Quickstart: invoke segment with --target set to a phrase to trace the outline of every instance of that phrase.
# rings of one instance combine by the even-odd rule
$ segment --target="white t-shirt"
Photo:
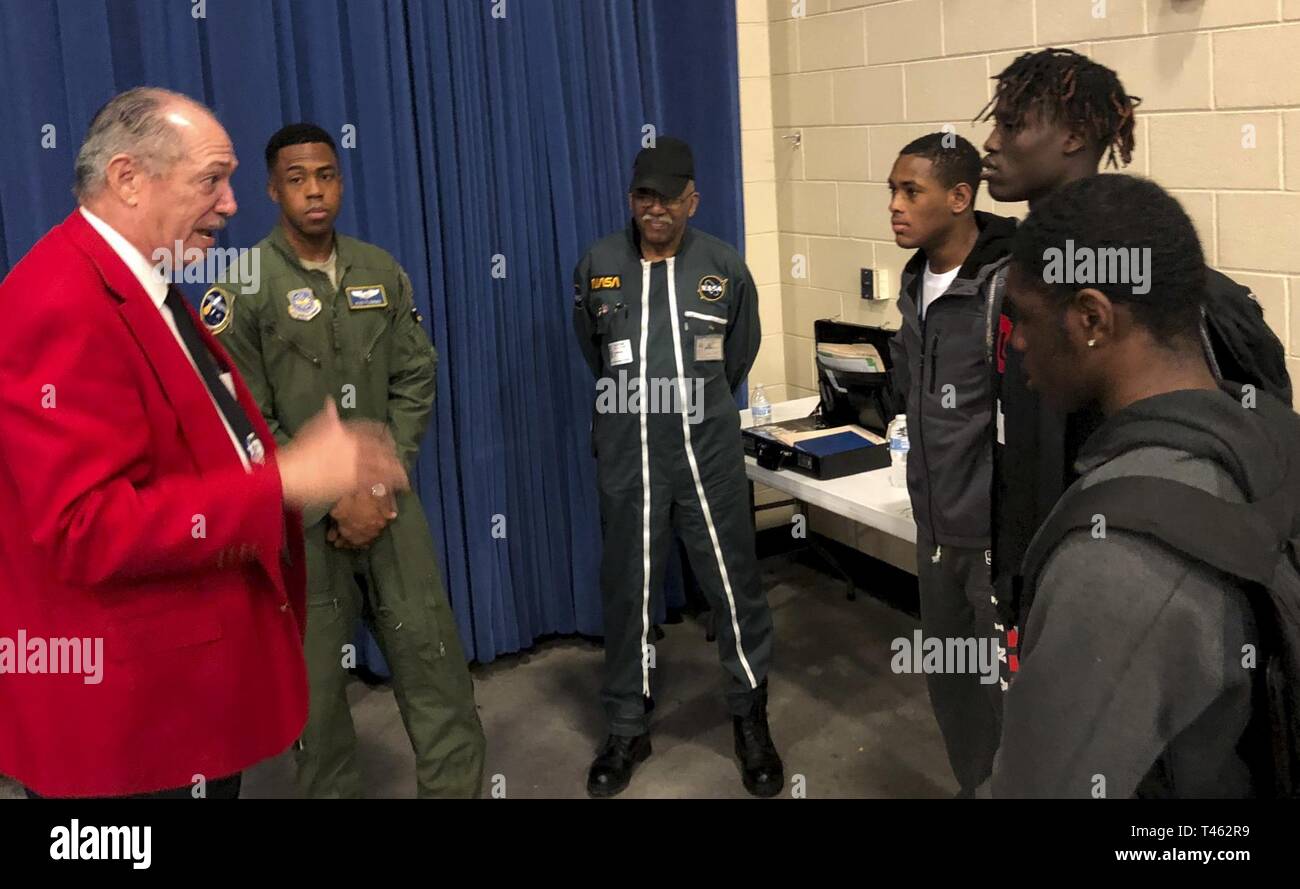
[[[338,288],[336,271],[337,253],[335,249],[327,260],[323,261],[310,261],[299,258],[304,269],[324,271],[331,283],[331,287]]]
[[[923,321],[927,310],[932,302],[944,293],[956,277],[960,269],[960,265],[947,272],[939,274],[932,273],[928,260],[923,273],[923,282],[922,297],[920,305],[920,316]]]

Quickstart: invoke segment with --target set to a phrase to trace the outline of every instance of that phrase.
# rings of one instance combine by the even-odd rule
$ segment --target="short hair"
[[[945,188],[950,189],[961,183],[968,184],[972,190],[972,196],[978,194],[982,169],[981,159],[978,150],[965,138],[950,132],[937,132],[922,136],[907,144],[900,152],[900,156],[905,155],[927,158],[932,162],[936,177]]]
[[[117,154],[127,154],[138,160],[151,176],[161,175],[182,157],[182,150],[173,128],[162,113],[164,108],[178,102],[206,109],[202,104],[182,94],[156,87],[142,86],[118,94],[105,103],[95,114],[75,160],[73,193],[80,201],[97,193],[104,187],[108,163]]]
[[[1061,304],[1081,288],[1088,285],[1105,293],[1112,302],[1127,304],[1137,322],[1151,331],[1157,341],[1169,347],[1178,339],[1196,336],[1207,282],[1203,251],[1191,220],[1179,202],[1151,180],[1123,174],[1097,174],[1062,186],[1037,203],[1014,235],[1011,248],[1012,262],[1029,277],[1038,282]],[[1046,269],[1052,258],[1089,248],[1093,257],[1106,256],[1099,251],[1114,248],[1149,250],[1149,292],[1134,293],[1133,281],[1086,284],[1047,281]]]
[[[279,153],[282,148],[295,145],[321,143],[328,145],[337,159],[338,153],[334,140],[326,130],[314,124],[302,122],[286,125],[272,135],[266,146],[265,157],[268,172],[273,170]]]
[[[1117,156],[1124,166],[1130,163],[1135,143],[1135,110],[1142,99],[1127,94],[1115,71],[1073,50],[1050,47],[1041,51],[1023,54],[993,78],[997,83],[993,97],[977,117],[977,121],[988,121],[1001,108],[1009,117],[1009,127],[1019,129],[1026,113],[1035,108],[1049,121],[1061,122],[1086,134],[1109,165],[1118,168]]]

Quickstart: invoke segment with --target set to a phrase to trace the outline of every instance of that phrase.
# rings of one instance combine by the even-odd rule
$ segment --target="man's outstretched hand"
[[[390,499],[395,492],[409,490],[409,481],[390,434],[383,425],[372,421],[342,421],[332,400],[327,398],[323,410],[306,423],[277,455],[277,463],[285,502],[296,509],[333,504],[351,495],[376,501],[381,512],[388,509]],[[382,484],[385,497],[374,497],[371,489]]]

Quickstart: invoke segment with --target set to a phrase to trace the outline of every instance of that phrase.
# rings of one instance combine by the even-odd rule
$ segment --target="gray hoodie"
[[[1254,672],[1243,665],[1243,645],[1258,643],[1254,618],[1241,584],[1147,536],[1111,529],[1101,538],[1082,528],[1066,535],[1045,560],[1021,641],[1020,666],[1006,695],[1002,741],[990,783],[994,797],[1241,797],[1254,795],[1256,783],[1249,765],[1259,738],[1251,718]],[[1260,417],[1225,392],[1183,391],[1147,398],[1112,416],[1087,441],[1076,466],[1082,477],[1062,497],[1115,477],[1152,476],[1188,484],[1231,502],[1252,501],[1280,483],[1281,467],[1268,457]]]

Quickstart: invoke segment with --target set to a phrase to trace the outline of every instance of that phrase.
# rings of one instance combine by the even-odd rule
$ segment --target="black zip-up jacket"
[[[927,256],[919,249],[905,266],[900,283],[899,307],[902,317],[901,330],[890,340],[895,388],[905,400],[910,444],[907,475],[914,516],[921,534],[936,544],[981,549],[989,548],[991,510],[993,402],[986,323],[989,284],[1007,256],[1017,220],[976,211],[979,237],[948,289],[928,307],[924,321],[918,316]]]

